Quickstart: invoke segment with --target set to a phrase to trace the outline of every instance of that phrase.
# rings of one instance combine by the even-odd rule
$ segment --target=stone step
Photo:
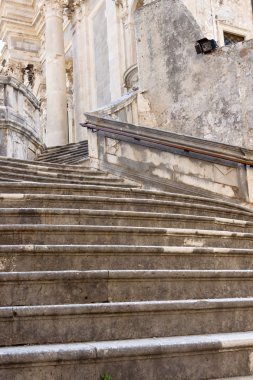
[[[76,184],[92,183],[96,184],[96,182],[103,183],[105,187],[107,183],[108,184],[115,185],[118,183],[124,184],[124,180],[120,178],[111,177],[106,175],[107,176],[100,176],[84,175],[80,176],[70,175],[70,176],[63,174],[54,175],[54,174],[41,171],[37,173],[31,173],[28,171],[22,170],[20,173],[16,170],[14,171],[10,169],[0,170],[0,178],[5,179],[22,181],[39,182],[44,182],[51,183],[49,182],[64,183],[78,183]]]
[[[63,153],[74,152],[79,151],[83,149],[87,149],[88,147],[88,142],[86,141],[85,143],[81,144],[73,144],[73,146],[68,146],[54,147],[48,148],[44,150],[39,154],[37,158],[41,158],[41,157],[55,154],[59,154]]]
[[[39,162],[34,160],[24,160],[13,158],[7,158],[4,156],[0,156],[1,161],[5,161],[14,164],[19,164],[17,165],[24,163],[22,164],[28,165],[26,164],[37,166],[42,166],[55,169],[61,169],[76,170],[85,169],[87,168],[78,167],[74,165],[70,165],[62,163],[63,164],[59,164]]]
[[[88,147],[88,140],[77,143],[73,143],[61,146],[56,146],[47,148],[38,156],[40,157],[47,154],[58,153],[68,151],[76,151],[76,150],[84,147]]]
[[[88,157],[88,148],[83,148],[76,151],[69,152],[53,153],[46,154],[38,158],[37,161],[41,161],[45,162],[49,161],[50,162],[57,162],[61,163],[62,162],[67,162],[69,159],[70,161],[73,159],[82,159]]]
[[[80,184],[54,183],[55,184],[39,183],[25,183],[21,182],[15,183],[0,183],[0,193],[10,193],[37,194],[35,193],[44,194],[79,195],[89,195],[91,194],[104,197],[108,196],[116,198],[139,198],[159,200],[179,202],[195,203],[203,205],[217,206],[230,209],[240,210],[253,215],[253,210],[245,206],[238,204],[218,199],[214,199],[195,196],[151,190],[139,188],[136,183],[129,181],[129,183],[133,184],[131,188],[125,186],[117,187],[111,185],[103,186]],[[103,172],[92,172],[90,174],[96,176],[107,175]],[[88,170],[83,173],[85,174],[89,174]]]
[[[249,376],[235,377],[230,378],[232,377],[227,378],[226,376],[226,378],[218,379],[214,379],[217,380],[253,380],[253,375]]]
[[[201,300],[130,302],[123,303],[60,305],[0,307],[0,338],[1,346],[66,343],[112,340],[135,339],[158,337],[167,337],[179,335],[191,335],[221,333],[253,330],[253,298],[237,298],[233,299],[217,299]]]
[[[232,270],[235,268],[240,269],[253,270],[253,249],[239,249],[223,248],[201,247],[181,247],[159,246],[127,246],[95,245],[91,246],[87,245],[30,245],[0,245],[0,271],[16,272],[33,271],[82,270],[111,270],[160,269],[174,269],[178,270],[199,269],[207,270],[211,268],[214,270]]]
[[[95,196],[66,195],[44,194],[37,194],[29,193],[25,194],[19,193],[0,193],[1,204],[2,208],[10,207],[27,208],[74,208],[106,210],[131,211],[156,212],[179,214],[207,216],[213,216],[234,219],[253,221],[253,214],[251,212],[236,208],[236,206],[228,208],[223,206],[207,205],[199,203],[195,203],[178,201],[143,198],[122,198]],[[114,183],[114,187],[126,187],[131,188],[132,184],[120,183]],[[13,184],[17,188],[19,184]],[[103,186],[99,181],[96,185],[99,183]],[[30,183],[26,185],[30,186]]]
[[[105,221],[105,225],[110,226],[130,226],[143,227],[180,228],[187,229],[190,225],[192,229],[201,229],[243,232],[253,232],[253,222],[225,218],[209,217],[195,215],[191,215],[148,212],[105,210],[75,209],[71,208],[67,209],[59,208],[0,208],[0,224],[30,224],[34,223],[38,224],[77,225],[101,225],[101,221]]]
[[[0,306],[14,306],[72,304],[147,301],[158,301],[217,298],[240,298],[252,297],[253,287],[253,270],[247,270],[176,270],[120,270],[92,271],[64,271],[30,272],[0,272]]]
[[[126,227],[124,226],[109,226],[69,225],[19,224],[2,224],[0,227],[0,245],[41,244],[53,244],[57,245],[86,244],[91,245],[95,244],[102,245],[139,245],[154,246],[159,245],[201,247],[240,248],[252,248],[253,234],[249,233],[234,232],[215,230],[202,230],[175,228]]]
[[[1,170],[10,168],[12,170],[19,170],[19,172],[22,168],[23,170],[31,172],[35,172],[40,171],[48,173],[50,176],[50,173],[57,174],[57,175],[61,173],[61,174],[80,175],[92,175],[103,176],[108,175],[108,173],[101,171],[93,169],[91,169],[83,167],[67,168],[63,165],[61,165],[61,168],[57,168],[46,165],[48,164],[38,162],[26,163],[23,161],[19,162],[18,160],[14,162],[9,162],[9,160],[3,160],[0,156],[0,162]]]
[[[71,182],[73,180],[81,181],[85,182],[87,180],[94,180],[98,179],[102,181],[112,180],[113,178],[117,182],[123,182],[123,180],[117,177],[110,175],[107,173],[100,172],[95,174],[87,172],[79,173],[67,173],[69,172],[61,173],[43,170],[43,168],[36,170],[28,168],[30,167],[24,168],[15,168],[15,170],[10,167],[0,167],[0,174],[2,177],[7,175],[11,178],[20,179],[18,178],[31,179],[39,179],[37,180],[46,179],[52,179],[56,181],[64,179],[66,183],[67,182]]]
[[[71,161],[76,160],[82,160],[88,157],[88,148],[83,148],[76,151],[68,152],[54,153],[50,154],[46,154],[42,157],[38,157],[37,160],[39,162],[51,162],[60,163],[64,162],[69,164]]]
[[[114,379],[128,379],[135,380],[146,379],[159,380],[163,379],[170,380],[203,380],[203,373],[205,380],[212,379],[219,377],[244,376],[250,375],[250,363],[252,359],[253,341],[253,332],[198,335],[184,337],[174,337],[95,342],[43,345],[0,348],[0,377],[5,380],[21,379],[30,380],[44,380],[45,378],[67,380],[99,379],[103,374],[107,373]]]
[[[66,148],[66,146],[61,148],[55,149],[46,150],[41,153],[38,157],[39,158],[50,156],[60,156],[64,154],[74,154],[78,152],[87,151],[88,149],[88,143],[80,145],[77,146],[77,145],[70,147]]]
[[[88,147],[87,145],[85,146],[81,146],[75,149],[74,148],[70,149],[57,150],[50,152],[45,151],[40,154],[37,158],[38,161],[46,159],[53,158],[72,156],[76,156],[76,155],[80,156],[87,155],[88,153]]]

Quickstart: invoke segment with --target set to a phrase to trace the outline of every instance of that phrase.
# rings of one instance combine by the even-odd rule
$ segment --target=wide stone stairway
[[[63,146],[59,146],[51,147],[46,149],[37,157],[37,161],[53,163],[59,164],[57,163],[64,164],[77,165],[84,162],[88,157],[88,142],[89,141],[85,140],[80,142],[68,144]]]
[[[0,380],[43,380],[47,379],[100,380],[196,380],[230,378],[252,379],[253,361],[253,212],[248,208],[221,200],[142,189],[137,185],[103,172],[76,166],[23,161],[0,157],[0,230]]]

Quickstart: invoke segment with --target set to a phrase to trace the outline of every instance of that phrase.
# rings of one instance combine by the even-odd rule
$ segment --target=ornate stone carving
[[[38,3],[39,8],[47,15],[53,14],[58,16],[61,17],[63,16],[63,11],[65,6],[68,1],[66,0],[39,0]]]
[[[82,5],[84,4],[86,0],[66,0],[64,6],[65,13],[68,18],[72,20],[75,18],[75,21],[80,21],[82,18],[83,13],[83,9]]]
[[[0,67],[0,75],[13,77],[18,80],[18,81],[23,82],[24,76],[24,71],[23,73],[24,68],[21,62],[9,62],[7,63],[2,63]]]
[[[125,72],[123,77],[124,79],[124,83],[125,89],[126,87],[128,91],[131,90],[135,91],[138,90],[139,86],[139,82],[138,69],[137,65],[133,65]]]
[[[28,64],[26,68],[24,70],[24,84],[31,89],[33,88],[35,77],[34,66],[30,64]]]

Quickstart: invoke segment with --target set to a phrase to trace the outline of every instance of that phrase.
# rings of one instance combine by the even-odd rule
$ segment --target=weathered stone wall
[[[198,56],[195,51],[195,41],[202,37],[202,31],[189,11],[180,0],[174,1],[156,0],[150,2],[136,12],[137,38],[137,46],[141,89],[146,90],[145,95],[151,104],[151,111],[155,114],[159,128],[175,132],[239,146],[252,147],[253,139],[253,96],[252,92],[253,84],[252,72],[253,54],[253,40],[228,47],[224,47],[210,55]]]
[[[253,30],[252,17],[252,6],[250,0],[197,0],[182,0],[186,7],[190,10],[200,27],[204,36],[208,38],[214,38],[218,41],[220,46],[224,45],[223,31],[229,31],[243,36],[247,39],[252,37]]]

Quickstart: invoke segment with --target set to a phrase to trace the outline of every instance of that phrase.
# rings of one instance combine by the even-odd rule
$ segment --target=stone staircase
[[[239,379],[252,379],[253,360],[253,213],[249,208],[224,201],[188,195],[168,193],[144,189],[133,183],[114,177],[107,173],[78,166],[22,161],[0,157],[0,229],[0,380],[35,380],[54,379],[97,380],[106,379],[105,374],[113,380],[174,380]]]
[[[76,165],[85,162],[88,158],[88,141],[86,140],[78,143],[73,143],[62,146],[58,146],[52,147],[46,149],[37,157],[37,161],[43,162],[56,163],[71,165]]]

